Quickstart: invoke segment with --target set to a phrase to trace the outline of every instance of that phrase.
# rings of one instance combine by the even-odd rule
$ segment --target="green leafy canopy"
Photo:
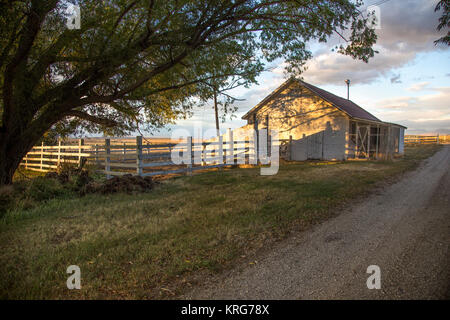
[[[140,124],[149,129],[158,128],[188,115],[194,105],[212,98],[212,86],[225,87],[236,84],[248,87],[265,68],[264,63],[280,58],[287,62],[287,71],[292,75],[300,75],[306,60],[312,56],[304,44],[312,40],[326,41],[333,33],[348,33],[347,45],[339,49],[341,53],[367,62],[376,52],[372,49],[376,36],[358,9],[362,1],[336,0],[251,1],[239,0],[145,0],[127,1],[123,0],[79,1],[34,0],[30,1],[2,1],[0,5],[0,48],[0,88],[1,128],[5,135],[21,137],[30,136],[35,140],[51,127],[68,128],[84,128],[91,132],[104,131],[118,134],[134,130]],[[81,13],[81,29],[66,28],[67,8],[71,5],[79,5]]]

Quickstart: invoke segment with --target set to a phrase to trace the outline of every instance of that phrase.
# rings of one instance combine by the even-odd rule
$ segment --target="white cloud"
[[[377,81],[390,81],[397,86],[400,81],[409,82],[412,76],[399,69],[409,63],[413,62],[419,53],[425,53],[438,50],[449,50],[444,46],[436,47],[433,42],[441,36],[436,30],[440,12],[435,14],[434,10],[437,0],[400,0],[389,1],[381,5],[381,30],[377,30],[378,40],[375,49],[380,52],[367,63],[330,51],[332,47],[343,41],[337,37],[333,37],[329,42],[320,46],[314,53],[314,58],[308,62],[308,70],[303,74],[304,80],[318,86],[333,84],[344,86],[344,79],[351,79],[352,85],[373,83]],[[372,106],[375,112],[381,119],[407,125],[409,133],[439,132],[444,133],[450,131],[450,88],[429,88],[430,82],[435,76],[420,74],[414,74],[412,80],[418,82],[411,85],[407,90],[416,94],[425,89],[427,94],[417,97],[405,91],[404,96],[372,102],[368,99],[366,106]],[[281,84],[286,79],[284,71],[285,64],[277,60],[273,68],[259,77],[259,84],[245,90],[241,89],[237,90],[234,95],[245,100],[235,103],[238,107],[237,118],[220,126],[224,128],[239,126],[243,124],[240,117],[263,99]],[[214,127],[214,115],[211,109],[200,111],[201,116],[195,117],[195,121],[203,121],[205,127]],[[446,76],[450,76],[444,66],[443,71]],[[192,126],[193,122],[185,122],[186,126]],[[369,5],[375,1],[370,1]]]
[[[339,43],[339,39],[334,37],[316,53],[315,57],[307,63],[308,69],[304,74],[305,80],[317,85],[328,84],[335,84],[342,85],[343,81],[348,78],[355,84],[363,84],[372,83],[381,77],[389,76],[394,83],[398,83],[399,75],[393,71],[414,60],[418,53],[436,50],[448,50],[447,46],[435,46],[433,41],[441,36],[436,30],[440,13],[434,13],[434,7],[438,1],[408,0],[390,1],[380,6],[381,12],[381,29],[377,31],[378,41],[374,48],[380,52],[367,63],[347,57],[331,51],[332,47]]]
[[[450,134],[450,119],[444,119],[440,120],[436,120],[414,121],[406,120],[401,123],[408,127],[406,134]]]
[[[308,64],[308,69],[303,75],[306,81],[316,85],[333,84],[342,85],[345,79],[351,79],[353,84],[365,84],[372,83],[381,76],[387,76],[392,73],[392,69],[399,67],[415,57],[415,53],[411,52],[408,53],[384,50],[384,54],[379,54],[372,58],[368,64],[333,52],[325,53],[313,58]]]
[[[380,100],[375,102],[376,107],[382,115],[382,120],[396,122],[408,126],[408,133],[417,132],[415,133],[434,132],[446,133],[450,132],[450,87],[442,87],[438,88],[429,88],[433,93],[417,97],[405,96]]]
[[[421,91],[431,83],[428,82],[419,82],[421,83],[416,83],[412,85],[408,88],[407,89],[407,90],[412,91]]]

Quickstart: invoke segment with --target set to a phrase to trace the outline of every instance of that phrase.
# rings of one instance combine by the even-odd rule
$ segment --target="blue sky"
[[[442,133],[450,134],[450,48],[443,45],[435,46],[433,41],[442,36],[435,30],[440,13],[435,13],[434,8],[438,0],[395,0],[381,1],[366,1],[364,7],[380,2],[380,23],[381,29],[377,30],[378,39],[376,49],[380,52],[367,64],[331,51],[333,46],[343,41],[337,37],[332,37],[326,44],[308,43],[314,57],[307,63],[308,69],[302,75],[304,80],[340,96],[346,97],[345,79],[351,79],[350,99],[384,121],[399,123],[408,127],[407,134]],[[271,65],[272,70],[259,75],[258,84],[248,88],[238,88],[230,93],[235,97],[245,99],[237,104],[239,108],[235,118],[220,124],[222,130],[239,127],[246,123],[240,117],[287,79],[284,72],[283,61],[279,60]],[[165,129],[155,133],[154,136],[170,136],[174,129],[186,129],[191,131],[194,126],[206,130],[214,128],[214,115],[211,104],[195,109],[193,118],[178,121],[176,125],[169,126],[172,131]]]

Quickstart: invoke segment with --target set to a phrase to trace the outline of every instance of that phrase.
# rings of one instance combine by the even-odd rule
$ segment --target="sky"
[[[331,37],[326,44],[307,43],[314,56],[307,63],[307,69],[302,75],[303,80],[345,98],[347,94],[345,79],[351,79],[350,96],[351,100],[384,121],[397,123],[408,127],[406,134],[450,134],[450,48],[445,45],[435,45],[434,40],[438,39],[444,32],[438,33],[436,29],[441,12],[433,12],[438,0],[366,0],[362,9],[374,4],[378,4],[379,12],[379,29],[376,30],[378,38],[375,48],[380,52],[366,64],[330,50],[343,41],[337,36]],[[248,88],[237,88],[230,92],[233,96],[244,100],[237,103],[238,109],[233,119],[220,124],[222,133],[228,128],[236,128],[246,124],[242,116],[287,79],[282,60],[277,60],[269,66],[270,71],[262,73],[258,78],[258,83]],[[202,107],[196,108],[192,117],[179,122],[153,134],[157,136],[171,136],[175,129],[184,129],[192,131],[195,126],[203,131],[214,131],[215,125],[214,114],[211,103]]]

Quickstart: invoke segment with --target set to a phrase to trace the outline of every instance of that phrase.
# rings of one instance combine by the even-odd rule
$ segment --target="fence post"
[[[98,144],[95,144],[95,163],[97,167],[99,164],[99,157],[98,155],[99,151]]]
[[[78,166],[81,167],[81,161],[82,157],[81,154],[83,149],[82,148],[83,144],[84,146],[84,139],[79,139],[78,144],[79,148],[78,149]]]
[[[105,165],[106,177],[107,179],[111,178],[111,175],[109,174],[110,170],[110,140],[111,139],[107,138],[105,140]]]
[[[202,141],[201,140],[202,147],[201,154],[201,158],[202,166],[205,166],[206,164],[206,160],[205,162],[206,156],[206,144]]]
[[[215,161],[218,161],[218,164],[224,164],[223,149],[223,136],[219,136],[218,143],[218,155],[215,154],[215,158],[217,159],[218,157],[219,159]]]
[[[42,142],[41,145],[40,161],[40,170],[44,169],[43,168],[43,160],[44,146],[44,142]]]
[[[226,164],[234,164],[234,149],[233,132],[229,127],[227,130],[227,141],[228,149],[226,153],[227,154],[226,159]]]
[[[188,159],[187,171],[190,176],[192,174],[192,170],[193,152],[192,137],[190,136],[191,137],[187,137],[187,154],[189,158]]]
[[[244,164],[248,164],[250,163],[249,156],[249,148],[250,144],[248,139],[250,138],[248,137],[244,137],[243,144],[244,142]]]
[[[136,162],[137,168],[137,175],[142,176],[143,172],[142,167],[142,136],[136,136],[137,154],[137,164]]]
[[[258,135],[256,130],[253,130],[251,137],[248,138],[252,140],[251,141],[249,151],[249,164],[251,164],[256,165],[258,161],[257,151],[258,149]],[[251,151],[250,153],[250,149],[251,147]]]
[[[123,146],[123,161],[125,162],[126,148],[126,144],[124,141]]]
[[[439,134],[437,134],[437,144],[439,144]]]
[[[217,158],[217,152],[219,144],[219,139],[217,139],[217,145],[214,145],[213,149],[210,152],[210,156],[212,159],[211,164],[220,164],[218,159]],[[213,143],[216,143],[216,140],[213,140]]]
[[[61,140],[62,139],[58,138],[58,148],[57,163],[57,167],[61,166],[60,165],[61,155]]]

